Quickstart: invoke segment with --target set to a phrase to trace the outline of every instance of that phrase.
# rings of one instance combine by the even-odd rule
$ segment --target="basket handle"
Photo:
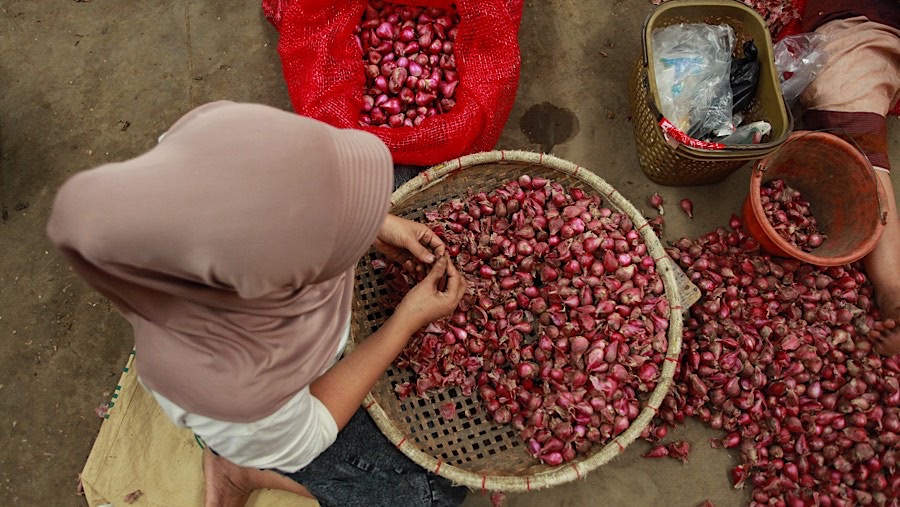
[[[647,33],[650,21],[657,9],[661,8],[663,6],[661,5],[655,8],[645,19],[642,26],[641,36],[642,56],[642,62],[645,69],[649,63],[647,43]],[[734,2],[741,5],[742,8],[748,6],[740,0],[731,0]]]
[[[806,131],[801,135],[789,140],[785,141],[779,149],[812,133],[823,133],[832,134],[837,133],[837,137],[852,144],[863,157],[870,170],[875,174],[875,169],[868,157],[859,145],[847,131],[841,128],[833,127],[835,128],[828,128]],[[886,203],[886,194],[883,186],[876,173],[875,177],[876,191],[879,207],[879,213],[882,224],[887,224],[888,213]],[[766,168],[762,161],[756,164],[754,171],[765,172]]]
[[[642,27],[641,35],[642,57],[642,63],[644,68],[647,69],[649,63],[648,50],[646,41],[647,37],[647,32],[653,12],[645,18]]]
[[[649,70],[645,65],[642,70],[642,74],[640,80],[640,85],[643,89],[643,93],[646,98],[645,99],[646,104],[650,111],[656,123],[658,123],[663,118],[663,114],[658,108],[653,98],[653,96],[650,92],[649,78],[648,74]]]
[[[838,132],[840,137],[850,142],[864,158],[868,166],[874,174],[875,170],[869,158],[851,135],[845,130],[841,128],[832,128],[828,129],[821,129],[819,130],[828,133],[828,131]],[[877,190],[876,192],[879,204],[879,213],[881,218],[882,224],[887,224],[888,213],[887,208],[885,191],[876,173],[875,179]]]
[[[641,34],[642,58],[642,73],[640,81],[640,85],[643,89],[647,104],[657,123],[662,119],[662,113],[657,107],[650,92],[649,77],[649,59],[647,43],[647,33],[653,12],[644,19]]]

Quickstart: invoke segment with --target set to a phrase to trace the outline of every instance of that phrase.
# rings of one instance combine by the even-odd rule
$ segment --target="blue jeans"
[[[308,489],[316,498],[322,507],[353,507],[357,506],[374,507],[455,507],[462,504],[468,491],[465,487],[455,486],[448,480],[426,471],[403,454],[381,433],[365,409],[360,408],[344,429],[340,431],[334,444],[327,449],[306,467],[288,476]]]

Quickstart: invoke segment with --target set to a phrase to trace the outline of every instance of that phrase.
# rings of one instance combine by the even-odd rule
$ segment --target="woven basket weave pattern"
[[[476,395],[464,396],[459,387],[452,387],[423,398],[412,395],[401,402],[393,389],[396,384],[415,381],[413,372],[392,365],[375,385],[365,403],[377,425],[400,450],[423,467],[470,488],[500,491],[523,491],[553,486],[577,479],[618,455],[649,423],[671,384],[675,362],[681,347],[682,317],[680,311],[682,293],[676,280],[676,269],[646,220],[631,204],[604,181],[586,169],[547,155],[522,152],[489,152],[464,157],[432,168],[397,190],[393,196],[392,214],[424,222],[424,212],[452,199],[463,198],[472,192],[492,190],[523,174],[546,177],[568,188],[577,186],[589,193],[603,197],[605,205],[629,215],[654,258],[672,308],[668,333],[669,348],[656,389],[644,400],[648,406],[625,432],[603,447],[596,445],[589,454],[557,468],[542,464],[528,454],[517,432],[509,425],[496,425],[484,412]],[[371,264],[376,255],[371,251],[357,266],[351,344],[377,330],[390,314],[379,302],[390,290]],[[440,406],[454,402],[456,412],[452,420],[442,418]]]

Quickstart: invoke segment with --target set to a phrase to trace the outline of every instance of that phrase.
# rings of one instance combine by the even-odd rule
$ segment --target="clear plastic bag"
[[[734,129],[732,122],[732,93],[730,83],[730,74],[735,35],[730,25],[686,24],[677,24],[655,30],[653,34],[653,68],[662,114],[681,130],[697,140],[711,132],[730,131]]]
[[[814,33],[806,33],[786,37],[774,45],[774,61],[780,76],[783,95],[788,104],[792,105],[809,84],[813,81],[827,60],[827,53],[821,49],[826,39],[825,35]]]

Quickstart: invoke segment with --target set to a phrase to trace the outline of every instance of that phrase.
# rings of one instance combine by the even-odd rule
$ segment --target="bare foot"
[[[204,506],[209,507],[243,507],[254,490],[261,489],[280,489],[311,498],[313,497],[306,488],[290,479],[273,471],[244,467],[237,465],[222,457],[215,455],[207,447],[203,452],[203,464],[205,488],[205,499]]]
[[[246,483],[246,477],[240,467],[221,457],[214,455],[208,448],[203,451],[203,464],[205,488],[205,506],[210,507],[215,506],[232,507],[243,507],[253,490]]]

